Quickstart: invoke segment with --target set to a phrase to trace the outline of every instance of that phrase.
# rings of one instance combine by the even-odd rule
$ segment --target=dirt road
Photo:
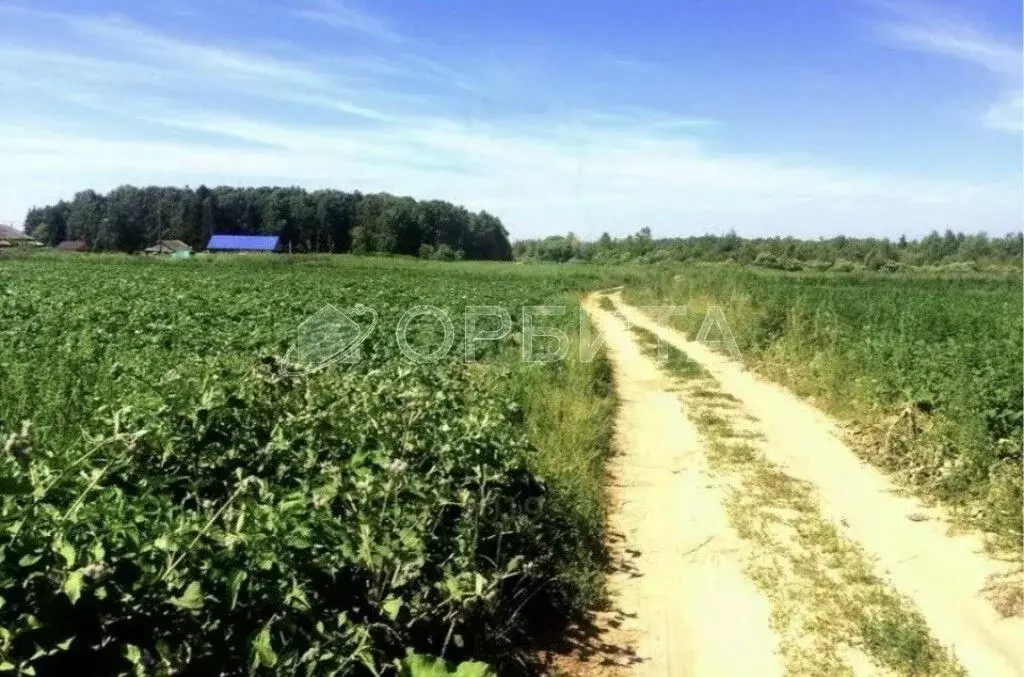
[[[745,675],[769,677],[783,674],[774,633],[770,630],[768,601],[742,572],[745,560],[742,542],[729,526],[722,493],[709,475],[698,432],[685,415],[668,377],[641,353],[622,320],[590,303],[587,308],[604,338],[615,367],[620,407],[615,444],[620,453],[611,460],[610,525],[619,566],[608,582],[621,626],[606,630],[605,645],[630,644],[635,656],[626,659],[630,675],[685,675],[702,676]],[[608,657],[597,656],[593,663],[609,662]],[[599,670],[586,668],[581,671],[590,674]],[[622,665],[621,657],[609,660]]]
[[[610,579],[612,598],[624,622],[604,627],[607,643],[629,644],[636,654],[617,675],[917,674],[1024,675],[1024,624],[1020,618],[1002,619],[980,594],[988,576],[1006,567],[987,558],[978,537],[950,535],[942,515],[897,492],[881,473],[858,458],[840,439],[836,426],[825,415],[778,386],[764,382],[729,359],[649,319],[612,294],[616,312],[599,307],[598,296],[588,299],[587,309],[604,338],[615,368],[620,399],[616,456],[611,463],[611,526],[620,560],[630,563]],[[701,376],[685,383],[645,348],[630,327],[641,327],[675,349]]]

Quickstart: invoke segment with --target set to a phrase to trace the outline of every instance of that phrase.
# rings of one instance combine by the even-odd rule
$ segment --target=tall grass
[[[728,267],[693,267],[665,270],[647,283],[627,288],[627,299],[636,304],[685,304],[690,312],[677,325],[694,337],[708,307],[720,305],[746,361],[766,375],[809,397],[848,425],[858,448],[876,463],[895,472],[924,491],[961,509],[962,515],[1018,547],[1023,531],[1021,509],[1022,399],[1022,288],[1018,277],[779,273]]]
[[[564,303],[568,311],[558,326],[570,337],[569,350],[565,359],[547,364],[523,363],[519,354],[505,354],[514,365],[514,378],[509,384],[516,400],[522,403],[528,435],[536,450],[533,460],[535,469],[551,486],[558,513],[572,514],[574,518],[562,543],[551,546],[570,548],[574,554],[566,559],[576,562],[574,569],[566,572],[578,597],[569,606],[580,610],[590,608],[599,602],[602,595],[602,572],[605,562],[604,540],[605,517],[605,462],[611,449],[616,402],[613,389],[611,365],[603,349],[588,361],[582,358],[578,299],[569,294],[552,300]]]

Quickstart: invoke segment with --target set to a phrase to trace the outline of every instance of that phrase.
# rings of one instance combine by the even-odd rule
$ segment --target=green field
[[[123,673],[397,674],[408,652],[458,661],[481,660],[505,672],[534,666],[537,640],[601,601],[604,558],[604,462],[610,446],[615,404],[607,359],[527,363],[521,359],[523,306],[565,305],[567,314],[543,321],[564,331],[577,349],[580,293],[625,283],[630,302],[687,304],[686,328],[694,332],[709,304],[721,305],[747,361],[853,425],[869,458],[954,504],[993,533],[1020,541],[1021,295],[1019,280],[995,277],[788,274],[723,266],[619,267],[449,263],[333,256],[202,257],[182,262],[96,255],[7,259],[0,268],[0,434],[6,451],[0,459],[0,666],[26,674]],[[303,373],[291,360],[304,321],[328,304],[346,310],[363,303],[379,316],[358,360]],[[447,311],[455,327],[452,351],[440,361],[419,365],[401,357],[393,332],[404,311],[421,304]],[[475,344],[476,360],[463,360],[465,309],[476,304],[506,309],[514,324],[506,339]],[[444,339],[429,319],[409,328],[411,346],[428,352]]]
[[[600,271],[368,259],[245,257],[172,262],[113,256],[72,261],[42,258],[7,262],[0,270],[0,433],[4,438],[0,599],[0,654],[4,663],[45,674],[174,669],[209,675],[213,667],[244,673],[251,665],[291,675],[304,670],[380,671],[410,650],[456,660],[470,656],[507,666],[530,661],[522,637],[596,602],[600,591],[603,465],[612,419],[610,372],[604,359],[525,365],[518,357],[520,307],[548,303],[568,304],[568,315],[554,320],[575,338],[577,291],[602,284]],[[376,309],[380,320],[358,361],[298,376],[283,363],[303,321],[326,304],[347,309],[359,302]],[[399,357],[393,329],[406,308],[427,303],[450,312],[459,336],[448,359],[416,365]],[[516,326],[508,340],[480,344],[474,364],[461,360],[463,310],[474,303],[507,307]],[[429,351],[443,338],[429,321],[412,326],[410,342]]]
[[[851,438],[870,460],[897,473],[921,490],[961,508],[961,515],[1019,548],[1021,536],[1022,372],[1022,290],[1019,275],[1005,276],[910,274],[899,275],[783,273],[736,267],[694,266],[666,269],[646,283],[628,288],[626,298],[637,305],[676,304],[688,307],[688,316],[676,319],[679,326],[695,336],[710,305],[720,306],[747,364],[809,398],[848,425]]]

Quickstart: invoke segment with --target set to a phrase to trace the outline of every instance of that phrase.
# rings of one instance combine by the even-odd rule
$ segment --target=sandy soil
[[[685,416],[668,377],[641,352],[620,317],[600,309],[592,296],[586,307],[603,336],[615,368],[620,407],[616,427],[617,455],[610,460],[610,527],[617,566],[609,581],[613,610],[600,615],[595,624],[601,636],[584,656],[575,656],[575,666],[560,666],[567,672],[582,674],[677,675],[718,677],[736,675],[766,677],[783,674],[776,637],[769,627],[769,602],[743,574],[744,544],[731,529],[724,509],[722,489],[710,475],[698,432]]]
[[[621,601],[637,611],[641,645],[650,657],[647,666],[658,670],[636,674],[680,675],[691,674],[771,674],[779,669],[771,659],[771,637],[764,620],[763,600],[739,577],[739,565],[728,549],[738,547],[716,505],[716,492],[703,481],[699,445],[689,424],[664,397],[656,368],[640,356],[621,320],[595,308],[594,315],[605,334],[618,369],[623,406],[621,415],[623,456],[614,466],[619,481],[615,523],[642,554],[636,560],[645,577],[632,582],[616,582]],[[613,300],[627,320],[654,333],[701,364],[746,412],[760,420],[766,458],[794,478],[811,483],[820,497],[822,514],[875,558],[877,573],[916,604],[936,638],[953,651],[970,675],[992,677],[1024,675],[1024,618],[1002,618],[983,596],[987,580],[1012,568],[987,556],[980,536],[969,534],[953,535],[942,511],[903,494],[879,470],[861,460],[841,439],[839,427],[829,417],[783,388],[758,378],[739,364],[676,331],[654,322],[613,294]],[[758,659],[748,669],[716,662],[717,671],[690,672],[686,660],[699,655],[714,661],[716,641],[733,642],[751,632]],[[683,555],[707,539],[719,549]],[[707,558],[719,552],[732,574]],[[731,625],[742,616],[745,626]],[[717,634],[713,627],[726,624]]]

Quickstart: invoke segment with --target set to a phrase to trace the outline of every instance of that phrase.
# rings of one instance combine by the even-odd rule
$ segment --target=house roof
[[[278,247],[279,236],[255,236],[215,234],[210,239],[207,249],[212,250],[253,251],[273,251]]]
[[[89,248],[87,242],[83,240],[66,240],[59,243],[56,248],[62,251],[85,251]]]
[[[25,233],[10,226],[0,224],[0,239],[10,242],[34,240],[33,238]]]
[[[191,247],[182,241],[180,240],[164,240],[144,250],[147,252],[153,253],[166,252],[170,253],[178,251],[192,251]]]

